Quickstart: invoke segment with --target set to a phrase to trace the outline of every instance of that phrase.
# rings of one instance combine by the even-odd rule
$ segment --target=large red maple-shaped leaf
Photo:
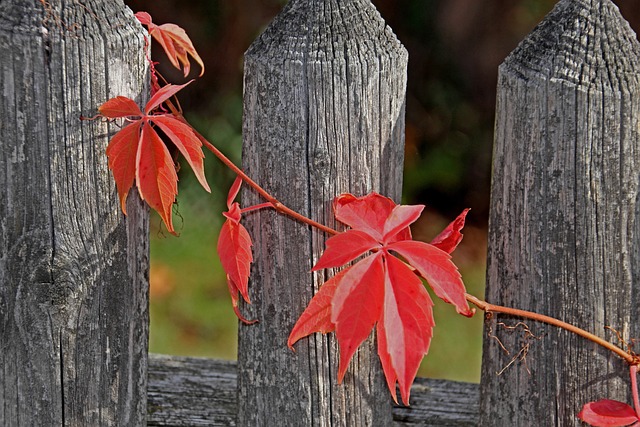
[[[248,292],[248,283],[250,272],[250,266],[253,260],[252,253],[252,242],[249,234],[246,229],[240,222],[242,213],[239,204],[233,201],[239,192],[242,181],[237,177],[229,192],[227,203],[228,211],[224,213],[226,220],[220,232],[217,247],[219,257],[223,268],[226,273],[228,286],[234,311],[238,318],[245,323],[250,324],[256,322],[247,320],[240,312],[238,307],[239,299],[238,294],[242,295],[246,302],[250,303]]]
[[[378,352],[389,388],[395,401],[396,382],[399,386],[403,402],[408,405],[411,386],[423,357],[428,351],[434,325],[431,300],[419,277],[425,278],[438,297],[454,305],[459,313],[468,316],[473,314],[465,299],[465,289],[458,271],[448,255],[459,244],[467,209],[430,244],[411,240],[409,225],[418,219],[424,207],[396,205],[392,200],[375,193],[362,197],[356,197],[350,194],[340,195],[334,202],[335,218],[352,228],[327,239],[326,249],[312,270],[339,267],[370,251],[373,253],[335,276],[322,286],[303,313],[291,332],[288,343],[290,347],[299,339],[314,332],[330,332],[335,330],[340,349],[338,380],[342,380],[348,364],[355,351],[377,323]],[[397,258],[394,254],[400,255],[404,260]]]
[[[188,56],[191,56],[199,65],[201,69],[200,76],[204,74],[204,65],[202,60],[196,51],[191,41],[184,30],[177,25],[168,23],[160,25],[154,24],[150,15],[145,12],[137,12],[135,15],[141,24],[146,25],[150,34],[161,46],[167,55],[173,66],[180,70],[182,66],[185,77],[190,73],[190,62]]]
[[[169,232],[176,234],[172,222],[172,208],[177,192],[177,179],[176,167],[167,147],[158,133],[158,129],[167,137],[185,158],[203,187],[210,192],[204,173],[204,155],[201,148],[202,143],[192,128],[178,117],[162,112],[153,113],[160,105],[186,85],[167,85],[155,93],[142,112],[134,101],[125,97],[117,97],[109,100],[99,107],[100,114],[109,119],[123,118],[129,123],[113,136],[107,148],[108,164],[114,176],[123,212],[126,214],[126,198],[135,181],[141,198],[160,214]]]

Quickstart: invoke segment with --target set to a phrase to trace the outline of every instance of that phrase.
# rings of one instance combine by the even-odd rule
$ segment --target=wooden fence
[[[79,2],[4,0],[0,2],[0,184],[0,426],[97,425],[203,426],[218,425],[578,425],[575,416],[583,403],[606,397],[630,402],[624,362],[588,342],[544,325],[527,322],[534,336],[500,325],[515,325],[519,319],[494,316],[487,323],[481,385],[418,379],[412,389],[412,407],[392,407],[371,340],[357,355],[343,386],[335,384],[336,346],[332,338],[314,335],[292,353],[285,347],[286,335],[324,276],[307,272],[322,250],[325,236],[270,212],[250,216],[246,223],[256,242],[249,316],[261,320],[257,325],[240,327],[239,363],[148,355],[148,214],[136,195],[129,196],[127,218],[122,217],[104,153],[112,125],[77,120],[111,96],[124,95],[144,101],[147,84],[142,30],[120,0]],[[556,316],[602,335],[609,325],[626,337],[640,337],[638,274],[640,267],[640,44],[611,0],[563,0],[505,61],[499,72],[489,246],[487,300]],[[244,167],[259,182],[288,205],[317,220],[331,224],[330,200],[339,193],[376,190],[398,199],[401,185],[407,53],[368,0],[293,0],[247,51],[245,65],[244,128]],[[528,349],[527,356],[497,375],[521,349]],[[244,202],[255,202],[256,195],[246,191]],[[513,353],[505,356],[496,338]]]

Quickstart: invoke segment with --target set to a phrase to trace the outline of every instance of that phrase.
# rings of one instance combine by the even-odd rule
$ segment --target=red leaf
[[[177,192],[177,176],[173,160],[167,148],[156,132],[149,124],[145,123],[142,128],[136,159],[136,180],[141,198],[147,201],[150,207],[157,211],[165,223],[169,232],[176,235],[172,222],[172,208]]]
[[[340,349],[340,357],[338,373],[338,382],[342,381],[349,362],[358,347],[369,335],[376,321],[380,318],[384,294],[384,282],[383,253],[379,252],[360,261],[350,268],[348,272],[343,276],[335,292],[332,303],[331,322],[336,325],[336,335]]]
[[[164,132],[183,155],[191,167],[200,183],[207,192],[211,192],[205,177],[204,170],[204,155],[201,148],[202,144],[190,126],[170,115],[160,115],[158,116],[152,116],[151,120],[156,125]]]
[[[106,117],[111,119],[138,116],[143,116],[143,114],[136,102],[129,98],[121,96],[116,97],[111,99],[102,104],[98,109],[99,113]]]
[[[300,339],[309,335],[315,332],[327,333],[335,331],[335,326],[331,321],[331,305],[336,289],[340,284],[341,280],[351,267],[341,271],[326,282],[321,286],[299,318],[293,328],[288,339],[288,346],[293,349],[293,345]]]
[[[409,264],[415,268],[423,278],[425,278],[436,294],[441,299],[456,306],[457,312],[469,317],[473,315],[473,311],[469,307],[465,297],[466,289],[457,268],[450,258],[449,254],[429,244],[422,242],[406,240],[394,243],[387,246],[389,250],[392,250],[398,253],[407,260]]]
[[[229,191],[227,199],[227,206],[230,210],[233,203],[233,201],[239,193],[241,185],[243,181],[242,181],[241,177],[237,176]]]
[[[395,237],[402,231],[408,229],[409,225],[417,220],[420,216],[424,208],[424,205],[397,205],[389,215],[384,224],[383,233],[383,241],[386,243],[391,243],[400,240]]]
[[[345,271],[343,276],[324,291],[319,292],[301,316],[290,336],[289,345],[315,331],[327,332],[334,328],[340,349],[338,381],[342,381],[349,362],[358,347],[369,335],[373,327],[377,322],[378,352],[389,389],[396,401],[395,388],[399,385],[403,402],[408,405],[411,387],[422,359],[428,351],[434,325],[432,309],[433,303],[418,274],[427,279],[439,297],[454,304],[459,313],[469,316],[473,314],[466,301],[464,284],[448,253],[430,244],[412,241],[409,225],[418,219],[425,206],[398,206],[390,199],[374,193],[359,198],[347,193],[334,199],[335,218],[353,228],[327,239],[325,251],[313,269],[332,268],[349,262],[368,251],[375,252]],[[464,214],[439,239],[453,249],[459,241],[458,233],[464,222]],[[402,261],[391,255],[389,251],[397,252],[415,268],[415,272]],[[331,303],[331,317],[327,318],[329,299]]]
[[[248,292],[248,281],[250,273],[250,265],[253,260],[251,248],[252,246],[252,241],[245,227],[238,222],[228,219],[223,225],[219,235],[217,247],[219,257],[223,268],[246,302],[250,303]]]
[[[142,25],[149,25],[152,23],[152,19],[150,15],[146,12],[141,11],[136,13],[135,12],[135,16]]]
[[[381,320],[378,324],[378,353],[380,357],[389,388],[396,403],[395,388],[396,378],[399,384],[403,402],[408,406],[411,386],[414,380],[423,357],[428,351],[431,340],[434,324],[432,309],[433,303],[421,281],[403,262],[392,256],[387,256],[384,296],[384,306]]]
[[[100,107],[101,114],[109,119],[125,117],[141,116],[114,135],[107,148],[107,155],[109,159],[109,166],[114,175],[123,212],[126,214],[126,199],[135,179],[141,197],[154,209],[158,212],[171,234],[176,234],[172,222],[172,205],[177,194],[177,176],[174,162],[165,145],[153,126],[157,126],[172,142],[183,155],[191,167],[202,186],[210,192],[204,173],[202,143],[197,133],[182,117],[165,114],[148,114],[186,85],[168,85],[159,90],[147,104],[143,114],[132,99],[121,97],[111,99]]]
[[[238,306],[239,302],[238,293],[239,292],[238,288],[231,278],[227,274],[227,282],[232,301],[232,305],[234,312],[240,321],[248,325],[253,324],[257,322],[257,320],[249,320],[244,317],[241,313]]]
[[[461,241],[463,236],[460,230],[464,227],[466,215],[470,209],[468,207],[438,235],[431,242],[431,244],[448,253],[452,253]]]
[[[145,106],[145,114],[149,115],[149,113],[186,86],[190,84],[194,80],[190,80],[190,81],[182,85],[176,85],[168,84],[164,86],[155,93],[147,103]]]
[[[383,238],[383,234],[384,224],[396,205],[391,199],[374,192],[358,198],[350,194],[344,194],[335,198],[333,205],[336,219],[356,230],[359,230],[369,234],[378,241],[382,242]]]
[[[200,65],[201,69],[200,77],[204,72],[204,65],[202,60],[195,50],[191,41],[184,30],[180,27],[174,24],[167,24],[157,25],[153,23],[150,15],[145,12],[139,12],[134,15],[140,22],[148,27],[149,32],[163,48],[173,66],[180,70],[181,64],[184,69],[184,74],[185,78],[189,73],[190,69],[189,54]]]
[[[312,270],[315,271],[326,268],[331,268],[341,266],[349,262],[368,251],[381,246],[376,240],[368,234],[364,232],[356,230],[348,230],[333,236],[326,241],[326,249]]]
[[[122,211],[126,214],[126,199],[129,191],[133,184],[135,179],[136,161],[141,126],[140,122],[135,122],[126,126],[113,136],[107,148],[106,153],[108,157],[108,165],[114,176],[121,204]]]
[[[606,427],[627,426],[639,420],[633,408],[625,403],[613,400],[605,399],[585,404],[577,417],[595,427]]]

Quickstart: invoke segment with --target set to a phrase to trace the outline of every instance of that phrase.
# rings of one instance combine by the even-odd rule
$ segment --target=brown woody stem
[[[287,215],[301,222],[309,225],[327,233],[333,235],[338,234],[338,231],[312,220],[300,214],[281,203],[248,176],[219,150],[196,131],[196,135],[197,135],[206,147],[221,161],[273,206],[274,209],[279,212]]]
[[[640,365],[640,357],[627,352],[615,345],[593,334],[575,326],[552,317],[528,311],[490,304],[468,293],[464,295],[468,301],[475,305],[486,313],[500,313],[529,319],[549,324],[566,330],[589,340],[613,352],[625,360],[629,365],[634,366]]]

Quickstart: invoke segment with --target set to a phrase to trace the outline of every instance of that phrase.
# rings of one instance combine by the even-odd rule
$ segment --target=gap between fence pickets
[[[148,426],[235,426],[236,407],[236,362],[213,359],[171,356],[150,354],[148,376]],[[411,407],[393,407],[393,418],[396,425],[451,426],[477,426],[479,394],[478,384],[420,378],[416,378],[411,391]]]

